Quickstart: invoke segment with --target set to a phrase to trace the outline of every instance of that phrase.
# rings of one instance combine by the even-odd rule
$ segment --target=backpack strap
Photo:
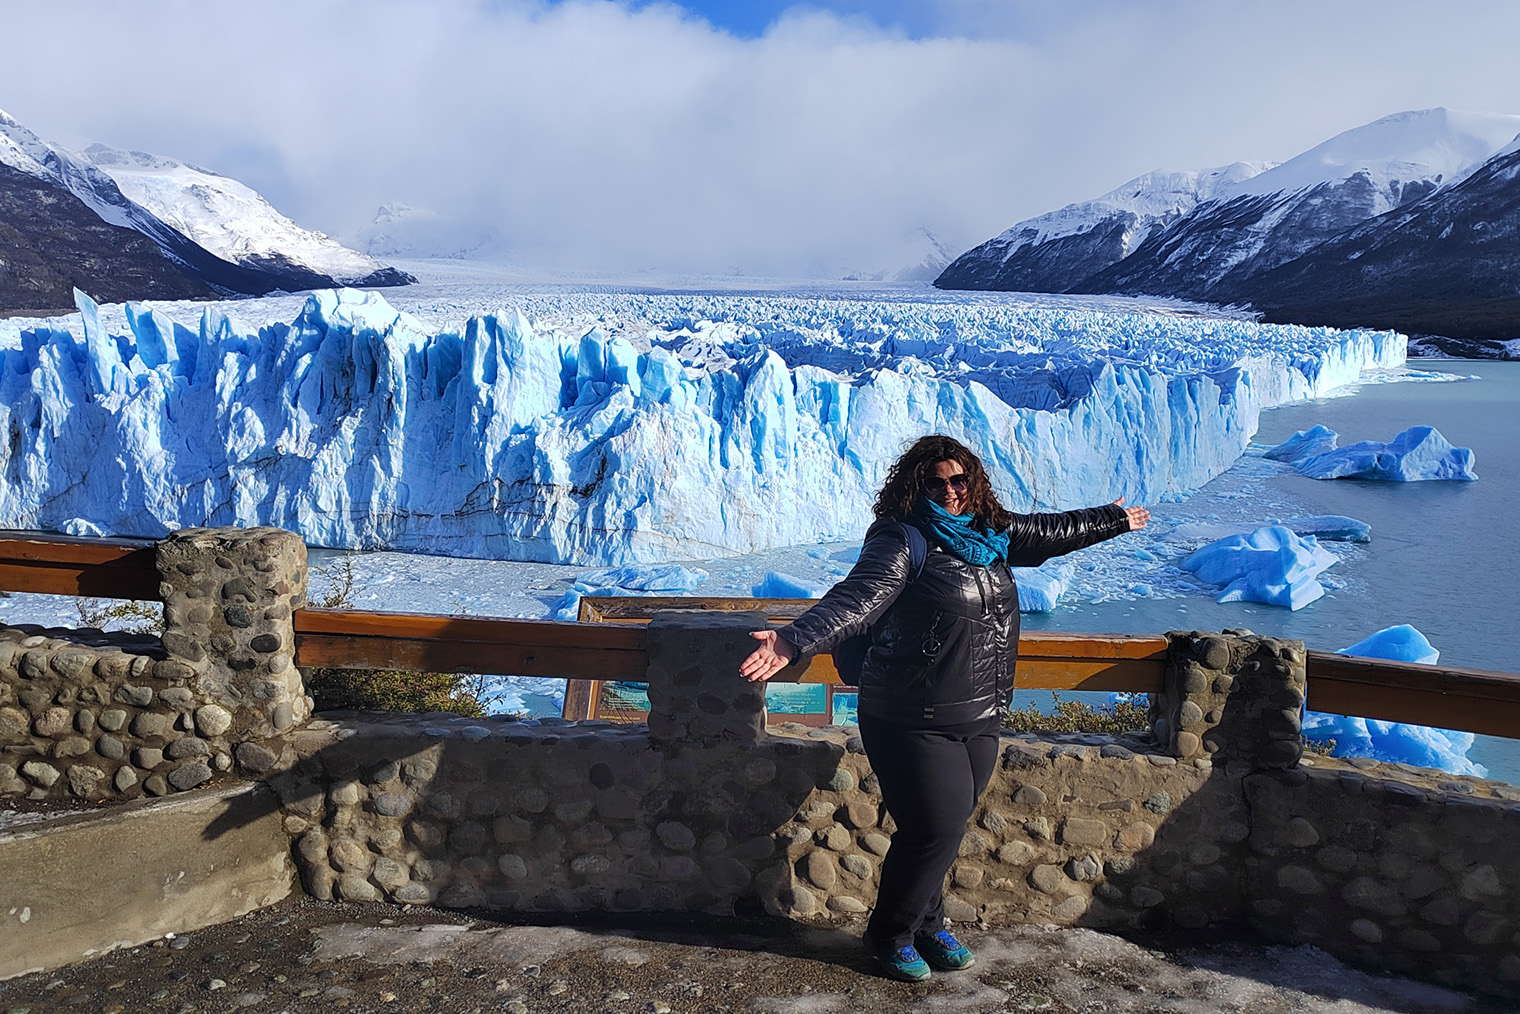
[[[927,541],[921,530],[911,523],[898,522],[898,527],[902,530],[908,546],[910,567],[908,580],[911,584],[921,575],[926,559],[928,550]]]

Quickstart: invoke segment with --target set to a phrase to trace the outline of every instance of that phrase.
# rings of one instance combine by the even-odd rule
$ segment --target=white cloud
[[[1185,0],[1049,4],[1015,0],[938,0],[935,37],[909,37],[856,16],[792,12],[757,39],[738,39],[671,5],[631,9],[603,0],[570,3],[368,0],[276,0],[240,5],[150,0],[128,3],[7,4],[7,59],[0,63],[0,105],[42,135],[65,143],[95,140],[182,157],[249,182],[301,223],[350,236],[386,201],[399,200],[495,230],[519,255],[588,265],[793,271],[872,265],[880,252],[922,224],[970,245],[1029,215],[1098,194],[1147,169],[1200,167],[1245,158],[1286,158],[1336,132],[1400,109],[1432,106],[1520,112],[1520,77],[1508,49],[1520,30],[1520,6],[1476,0],[1436,12],[1417,2],[1260,2],[1248,6]]]

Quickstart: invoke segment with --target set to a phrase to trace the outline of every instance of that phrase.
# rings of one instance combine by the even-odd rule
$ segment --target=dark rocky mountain
[[[1000,237],[954,259],[933,282],[938,288],[1042,292],[1088,291],[1079,288],[1096,271],[1119,263],[1127,253],[1127,238],[1139,222],[1139,217],[1132,212],[1118,211],[1080,232],[1039,241],[1032,235]]]
[[[1514,140],[1520,117],[1433,109],[1396,114],[1343,133],[1281,165],[1239,170],[1207,187],[1200,181],[1189,204],[1188,174],[1143,176],[1106,196],[1023,222],[954,260],[934,284],[954,288],[1150,295],[1252,307],[1270,321],[1395,328],[1412,334],[1479,341],[1520,336],[1520,156]]]
[[[157,244],[133,229],[108,223],[69,190],[0,162],[0,310],[63,310],[74,306],[72,290],[75,286],[103,300],[213,298],[218,293],[207,283],[168,257]]]
[[[356,284],[378,286],[414,283],[413,276],[346,249],[283,218],[254,192],[235,181],[161,157],[94,146],[79,155],[51,145],[0,110],[0,180],[5,192],[0,204],[0,310],[58,309],[72,305],[72,285],[104,301],[254,295]],[[207,248],[205,236],[262,234],[276,234],[276,242],[247,250],[224,241],[227,257]],[[317,257],[361,264],[362,273],[339,275],[312,266],[313,248]],[[139,200],[128,196],[111,171],[134,184]],[[124,233],[136,233],[148,245],[130,240]],[[145,257],[148,247],[157,249],[157,258]]]
[[[1300,257],[1257,276],[1249,285],[1250,303],[1272,321],[1309,321],[1337,326],[1370,326],[1446,337],[1493,340],[1520,337],[1520,153],[1519,149],[1495,156],[1462,181],[1406,208],[1385,214],[1317,246]]]
[[[1252,277],[1294,259],[1327,240],[1376,216],[1381,209],[1419,199],[1437,188],[1437,180],[1394,181],[1392,194],[1363,171],[1344,180],[1324,183],[1297,192],[1245,195],[1203,206],[1156,235],[1127,258],[1095,271],[1071,287],[1068,291],[1156,294],[1223,304],[1252,302]]]

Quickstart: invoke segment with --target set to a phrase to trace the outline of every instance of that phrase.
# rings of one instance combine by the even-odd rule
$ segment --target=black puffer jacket
[[[806,657],[830,651],[851,636],[871,631],[872,643],[861,672],[858,709],[873,717],[926,728],[961,725],[992,717],[1010,703],[1020,627],[1016,586],[1009,566],[1036,566],[1053,557],[1111,538],[1130,529],[1124,510],[1115,504],[1060,513],[1013,515],[1008,559],[985,567],[972,565],[943,550],[929,534],[929,551],[918,579],[909,582],[910,559],[906,538],[896,525],[879,521],[869,530],[856,566],[814,606],[779,632]]]

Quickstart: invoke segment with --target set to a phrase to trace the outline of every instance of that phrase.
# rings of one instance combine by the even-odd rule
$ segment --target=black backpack
[[[842,684],[851,687],[858,686],[865,658],[871,646],[875,629],[881,622],[880,618],[867,632],[848,638],[835,647],[832,656]],[[893,522],[905,536],[909,551],[909,570],[908,583],[915,581],[921,574],[928,551],[927,541],[919,528],[909,523]]]

